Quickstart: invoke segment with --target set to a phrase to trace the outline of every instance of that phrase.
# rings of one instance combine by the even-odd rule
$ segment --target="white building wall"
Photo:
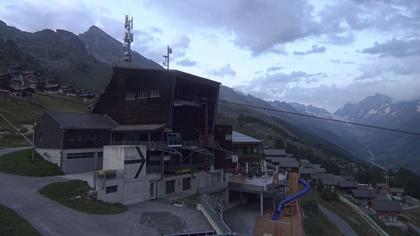
[[[36,151],[46,160],[52,163],[57,164],[60,168],[61,166],[61,154],[60,149],[48,149],[36,148]]]

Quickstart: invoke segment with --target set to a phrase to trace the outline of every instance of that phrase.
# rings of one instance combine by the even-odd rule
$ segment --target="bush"
[[[58,166],[43,159],[37,152],[32,160],[32,150],[24,150],[22,151],[15,152],[0,156],[0,171],[12,174],[26,176],[47,176],[62,175],[63,173]]]
[[[88,197],[88,193],[91,189],[86,181],[76,180],[71,180],[69,181],[52,183],[47,185],[40,190],[41,194],[61,204],[79,211],[85,212],[93,214],[116,214],[124,212],[129,208],[119,203],[110,203],[104,202],[100,200],[93,200]]]
[[[337,201],[339,200],[338,195],[334,192],[332,192],[328,190],[323,190],[320,195],[322,200],[327,201]]]

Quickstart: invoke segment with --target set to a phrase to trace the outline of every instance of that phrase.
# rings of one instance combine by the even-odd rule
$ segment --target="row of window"
[[[166,184],[165,193],[168,194],[175,193],[175,180],[168,180],[170,181],[166,181],[165,186]],[[191,178],[189,177],[182,179],[182,191],[190,190],[191,188]]]
[[[94,158],[95,154],[95,152],[84,152],[82,153],[68,153],[67,155],[67,159],[75,159],[90,158]],[[97,155],[98,158],[102,158],[103,156],[103,152],[98,152]]]
[[[151,98],[156,98],[160,97],[160,93],[159,90],[155,89],[156,90],[145,90],[138,92],[133,92],[127,93],[125,99],[126,101],[130,101],[141,100]]]
[[[72,136],[69,138],[69,142],[83,144],[100,143],[104,141],[105,139],[104,135],[96,134],[94,135],[76,135]]]

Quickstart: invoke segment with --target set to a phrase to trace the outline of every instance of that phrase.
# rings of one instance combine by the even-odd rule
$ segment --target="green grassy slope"
[[[0,235],[5,236],[14,236],[18,235],[25,236],[38,236],[40,235],[26,220],[21,217],[16,213],[10,209],[6,207],[0,205]]]
[[[41,94],[34,94],[32,98],[24,100],[13,97],[0,97],[0,113],[6,117],[24,133],[31,139],[32,137],[32,127],[37,118],[42,115],[45,111],[52,110],[57,111],[80,112],[84,112],[88,111],[88,105],[78,98],[59,95]],[[3,119],[0,119],[0,146],[23,146],[28,145],[23,138],[18,135]]]

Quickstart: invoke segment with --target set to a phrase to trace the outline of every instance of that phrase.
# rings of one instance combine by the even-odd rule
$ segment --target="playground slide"
[[[277,204],[276,210],[273,215],[272,218],[272,220],[278,221],[280,218],[282,209],[283,209],[286,204],[292,201],[293,201],[307,193],[310,189],[310,184],[302,178],[300,178],[299,181],[299,183],[303,185],[304,187],[302,190],[293,194],[288,196]]]

